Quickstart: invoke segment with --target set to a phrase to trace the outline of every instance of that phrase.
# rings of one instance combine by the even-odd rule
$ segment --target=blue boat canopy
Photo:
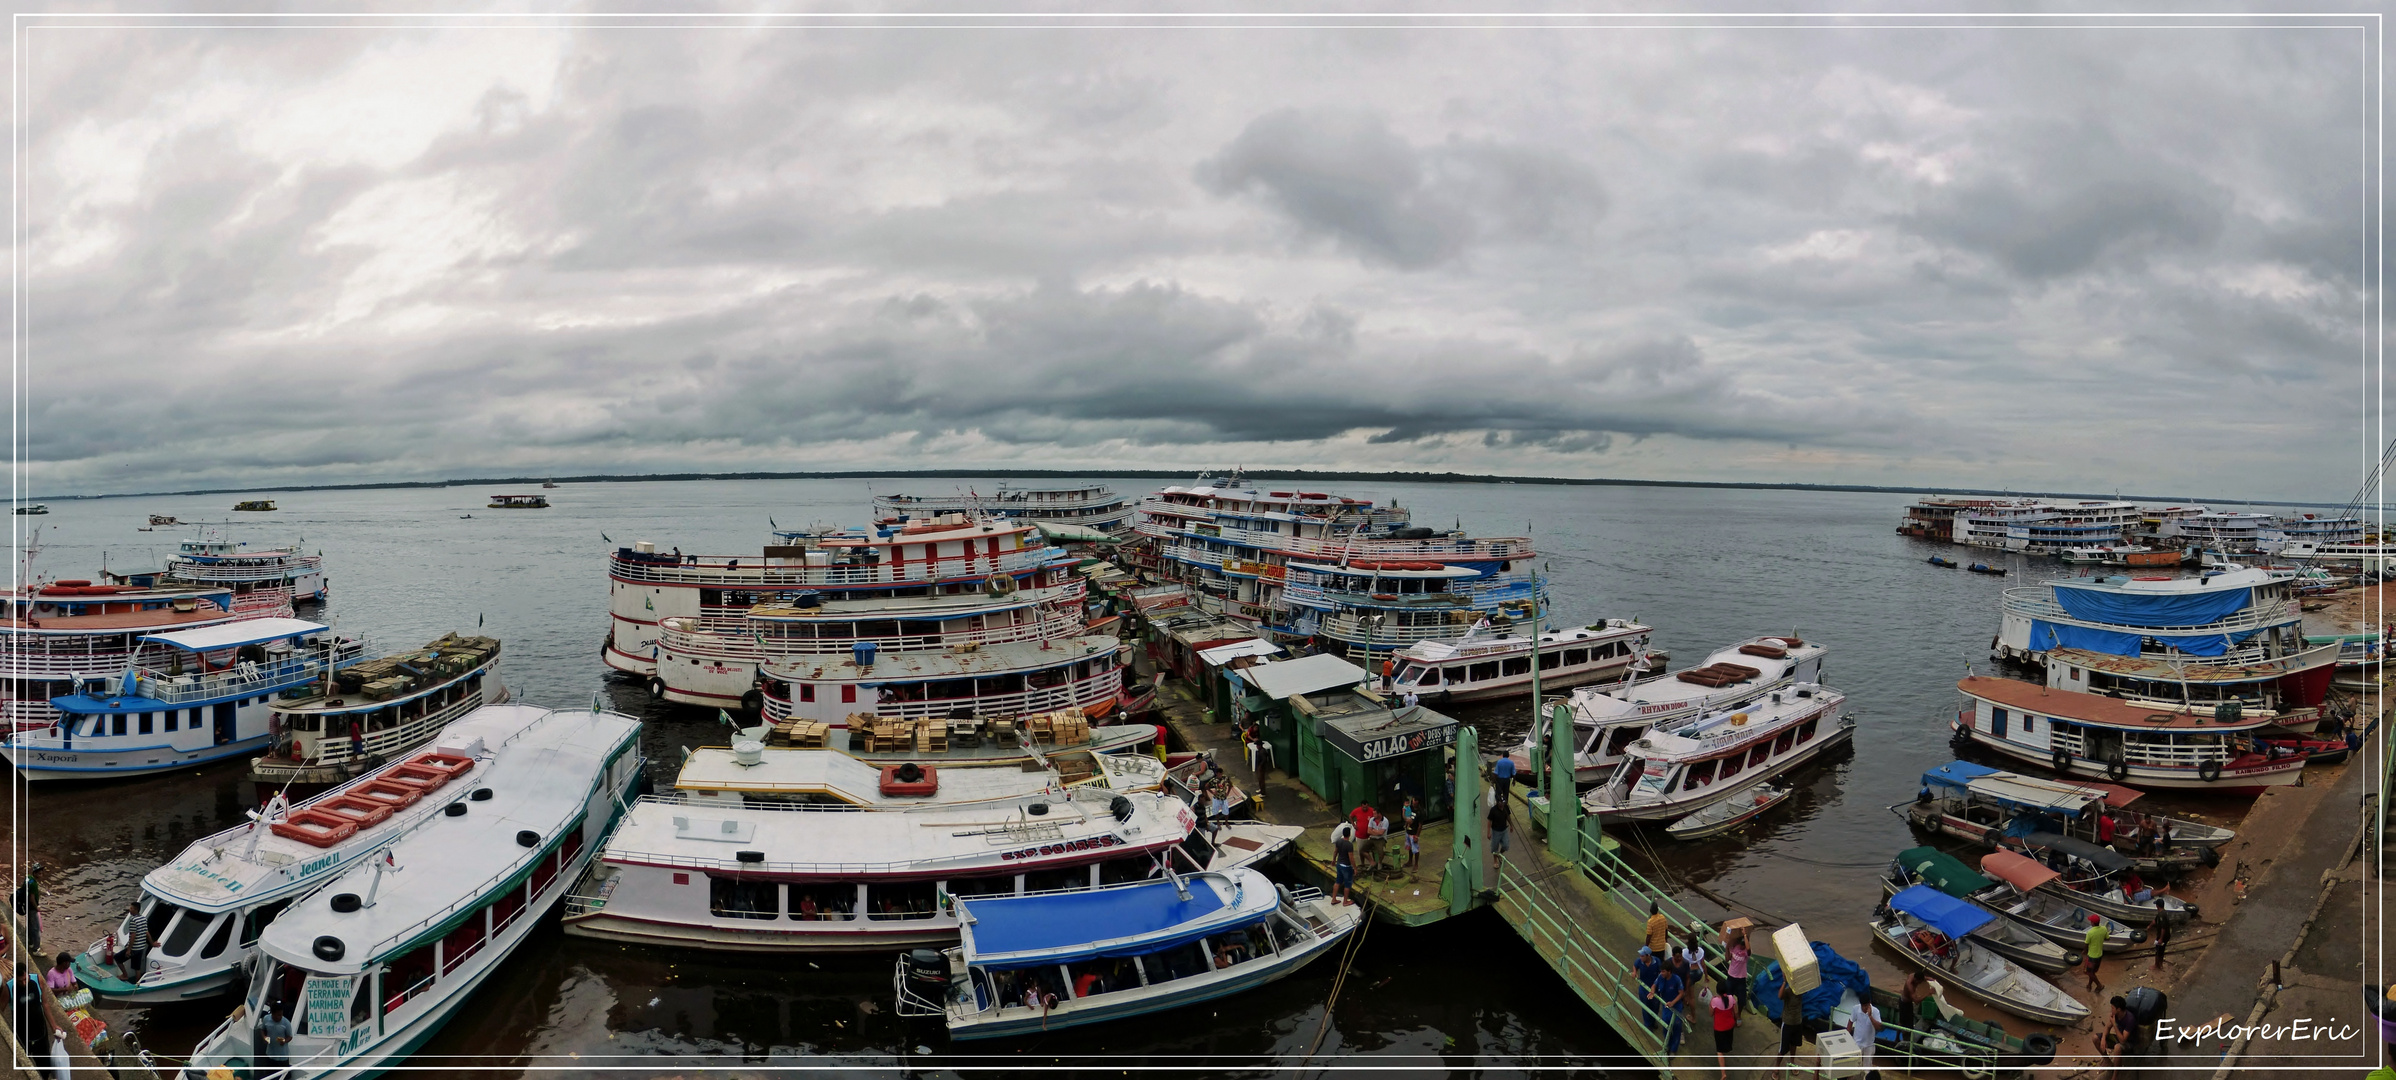
[[[1230,928],[1222,919],[1208,919],[1226,904],[1214,889],[1194,879],[1188,882],[1189,899],[1183,900],[1173,881],[1159,880],[1137,885],[1031,896],[958,899],[964,925],[965,956],[969,964],[999,968],[1054,964],[1096,957],[1136,956],[1162,951]]]
[[[1965,789],[1971,779],[1996,773],[2000,770],[1963,761],[1957,759],[1922,773],[1922,783],[1926,786]]]
[[[1891,898],[1888,905],[1894,910],[1915,916],[1950,937],[1959,938],[1994,920],[1995,916],[1984,909],[1925,885],[1914,885],[1901,891]]]

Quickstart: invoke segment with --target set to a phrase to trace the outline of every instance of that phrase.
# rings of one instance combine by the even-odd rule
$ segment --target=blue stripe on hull
[[[259,751],[268,744],[268,737],[262,735],[194,752],[170,751],[179,755],[188,753],[196,755],[152,764],[109,766],[79,766],[48,764],[25,765],[16,760],[18,754],[35,748],[10,746],[0,750],[0,756],[7,756],[24,780],[94,780],[152,775],[189,767],[195,767]],[[138,753],[146,751],[117,751],[47,750],[39,751],[46,754],[72,753],[81,759],[100,761],[121,757],[128,752]]]
[[[1253,974],[1212,984],[1206,990],[1189,994],[1142,998],[1068,1014],[1028,1015],[1020,1019],[988,1022],[961,1030],[951,1029],[951,1038],[960,1041],[1031,1034],[1094,1023],[1130,1018],[1194,1005],[1275,982],[1304,968],[1339,939],[1335,939],[1314,949],[1304,957],[1286,965],[1265,965],[1266,969]]]

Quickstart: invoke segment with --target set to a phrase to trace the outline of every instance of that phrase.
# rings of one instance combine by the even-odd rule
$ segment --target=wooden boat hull
[[[2105,895],[2069,889],[2057,880],[2041,887],[2039,891],[2080,905],[2095,913],[2128,925],[2144,927],[2156,922],[2156,913],[2151,900],[2141,905],[2111,898]],[[2182,925],[2195,915],[2196,909],[2175,898],[2165,898],[2167,902],[2164,919],[2175,925]]]
[[[2040,891],[2025,896],[2008,885],[2001,884],[1973,895],[1972,901],[2076,954],[2084,949],[2088,909]],[[2106,920],[2106,949],[2126,949],[2144,940],[2144,933],[2114,920]]]
[[[2046,935],[1993,909],[1988,909],[1999,918],[1969,935],[1975,942],[1995,953],[2033,970],[2044,973],[2058,973],[2068,970],[2082,961],[2082,955],[2076,948],[2068,951]],[[1882,883],[1883,892],[1892,896],[1903,887],[1884,876]]]
[[[1978,823],[1952,813],[1943,812],[1939,804],[1950,800],[1934,800],[1929,804],[1914,804],[1906,809],[1907,819],[1918,828],[1969,842],[1983,848],[2014,850],[2019,848],[2003,844],[2003,826]],[[2165,855],[2126,855],[2140,874],[2179,875],[2219,863],[2218,855],[2213,853],[2210,845],[2184,845],[2176,843]]]
[[[1732,813],[1717,814],[1709,818],[1707,810],[1692,814],[1675,821],[1664,831],[1675,840],[1690,841],[1715,837],[1735,830],[1786,801],[1792,789],[1782,787],[1756,792],[1757,801],[1752,805]],[[1717,804],[1718,809],[1726,804]]]

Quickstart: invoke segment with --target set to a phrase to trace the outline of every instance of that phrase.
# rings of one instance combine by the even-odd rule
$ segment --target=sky
[[[20,34],[21,452],[27,489],[56,494],[510,475],[893,468],[1300,468],[2123,492],[2338,501],[2355,491],[2374,456],[2366,241],[2375,225],[2369,36],[2349,24],[2131,24],[2064,19],[2012,25],[1301,21],[667,20],[567,18],[459,20],[37,20]]]

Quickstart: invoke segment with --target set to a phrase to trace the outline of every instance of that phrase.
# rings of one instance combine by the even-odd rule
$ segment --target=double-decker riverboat
[[[1793,683],[1819,683],[1825,646],[1793,635],[1754,637],[1716,650],[1701,664],[1673,674],[1617,685],[1583,687],[1570,693],[1569,710],[1573,719],[1576,781],[1593,784],[1612,774],[1626,759],[1630,743],[1651,728],[1727,709]],[[1545,746],[1545,723],[1535,723],[1512,755],[1527,767],[1535,746]]]
[[[1607,821],[1675,820],[1751,789],[1754,785],[1795,769],[1851,739],[1854,725],[1841,712],[1846,695],[1816,683],[1793,683],[1748,704],[1691,721],[1654,726],[1626,747],[1626,759],[1607,782],[1582,796],[1583,808]]]
[[[365,642],[339,636],[322,624],[296,619],[255,619],[147,635],[133,665],[114,677],[82,680],[75,692],[52,699],[60,718],[51,728],[17,732],[0,748],[28,781],[113,779],[165,772],[258,752],[268,743],[268,720],[274,695],[317,681],[363,658]]]
[[[293,688],[276,697],[269,710],[270,750],[252,762],[251,781],[275,787],[340,783],[432,737],[452,722],[486,705],[505,701],[507,696],[497,672],[501,643],[496,639],[450,633],[414,651],[358,663],[335,673],[332,680]]]
[[[1536,647],[1529,636],[1478,625],[1461,637],[1417,642],[1397,654],[1392,687],[1394,694],[1416,694],[1442,702],[1466,702],[1529,694],[1534,650],[1538,653],[1542,689],[1562,691],[1575,686],[1624,678],[1644,663],[1645,669],[1659,666],[1666,657],[1647,648],[1653,627],[1627,620],[1615,619],[1539,633]]]
[[[324,601],[328,592],[321,555],[309,555],[292,546],[262,548],[220,538],[206,536],[180,541],[176,553],[168,559],[163,574],[166,581],[225,587],[234,590],[236,611],[268,617],[289,616],[293,604]],[[111,574],[118,579],[131,580],[130,576]]]
[[[2305,764],[2305,754],[2283,755],[2255,737],[2272,719],[2245,715],[2229,703],[2206,709],[2133,702],[2091,693],[2062,690],[2008,678],[1971,675],[1957,684],[1965,700],[1952,725],[1957,745],[1976,745],[2018,760],[2045,765],[2063,775],[2095,778],[2142,788],[2167,788],[2254,795],[2269,787],[2297,783]]]
[[[1079,787],[1000,800],[870,812],[807,804],[698,805],[651,797],[634,806],[567,907],[566,932],[609,940],[737,951],[785,952],[878,950],[949,944],[959,932],[955,898],[1080,890],[1146,880],[1159,872],[1159,862],[1198,828],[1194,813],[1172,794]],[[1220,844],[1207,868],[1223,871],[1277,855],[1282,845],[1260,843],[1256,849]]]
[[[545,709],[483,707],[445,727],[433,746],[313,797],[290,803],[277,795],[247,823],[202,838],[144,877],[139,910],[118,921],[108,936],[86,948],[73,965],[76,976],[105,1000],[130,1004],[158,1004],[211,996],[233,990],[263,928],[297,898],[333,878],[479,786],[509,741],[548,714]],[[144,920],[152,946],[138,971],[129,970],[133,918]]]
[[[259,936],[245,1001],[194,1050],[180,1080],[206,1080],[219,1069],[239,1075],[269,1075],[255,1043],[259,1022],[270,1008],[293,1025],[276,1080],[372,1076],[400,1063],[457,1014],[480,985],[502,967],[583,872],[632,791],[641,771],[638,719],[611,712],[535,710],[541,715],[514,735],[484,747],[490,762],[466,784],[453,782],[440,791],[441,812],[412,825],[376,857],[358,861],[287,907]]]
[[[761,637],[771,631],[775,647],[799,653],[844,650],[864,641],[899,649],[945,644],[945,634],[990,633],[994,624],[1023,622],[1038,605],[1071,608],[1077,618],[1086,585],[1072,570],[1073,556],[1045,542],[1034,525],[953,514],[934,520],[868,530],[779,530],[758,557],[682,555],[643,540],[610,556],[611,628],[603,656],[616,669],[651,678],[652,695],[700,705],[735,706],[753,685],[757,662],[769,656]],[[765,606],[771,625],[752,625],[750,613]],[[678,619],[671,642],[661,642],[666,619]],[[814,611],[829,602],[850,605],[819,616]],[[991,602],[1029,591],[1026,601]],[[962,619],[960,626],[928,626]]]
[[[1001,483],[991,495],[974,492],[945,496],[918,496],[902,494],[877,494],[873,500],[873,513],[878,524],[895,524],[961,514],[971,517],[1001,517],[1015,520],[1089,528],[1112,535],[1127,532],[1134,509],[1132,502],[1103,485],[1057,488],[1016,488]]]
[[[86,579],[68,579],[0,593],[7,610],[0,622],[0,736],[52,727],[60,715],[51,700],[74,692],[85,680],[120,677],[144,647],[141,641],[146,635],[225,624],[241,618],[233,609],[233,593],[228,589],[167,584],[139,586],[97,585]]]

